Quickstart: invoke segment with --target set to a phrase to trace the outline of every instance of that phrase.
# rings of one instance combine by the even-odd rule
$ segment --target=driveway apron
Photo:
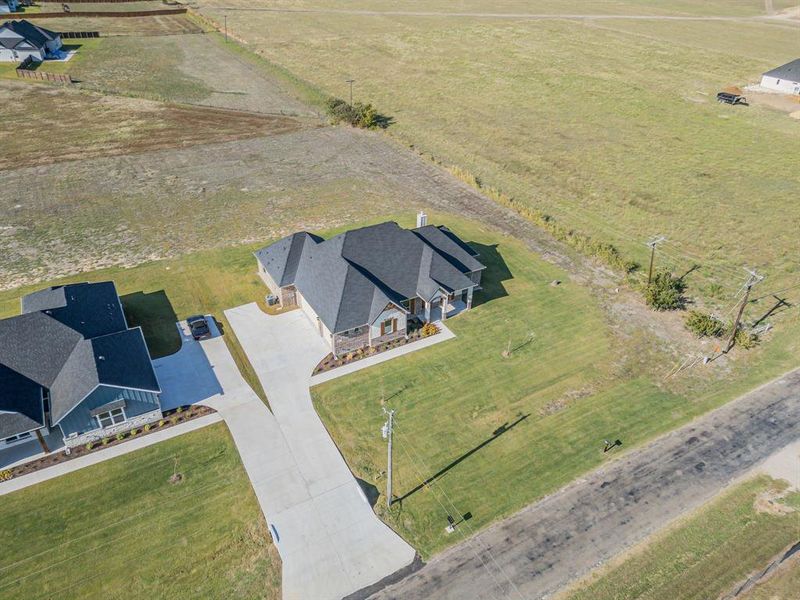
[[[287,599],[320,600],[341,598],[379,581],[411,563],[416,551],[377,518],[345,462],[313,408],[309,388],[312,369],[330,351],[301,310],[277,316],[267,316],[254,303],[225,311],[226,315],[267,393],[272,413],[256,398],[260,409],[251,401],[223,411],[272,531],[283,562],[283,596]],[[227,393],[227,388],[215,364],[215,371]],[[209,353],[209,344],[205,341],[204,348]],[[208,356],[213,365],[216,357]]]

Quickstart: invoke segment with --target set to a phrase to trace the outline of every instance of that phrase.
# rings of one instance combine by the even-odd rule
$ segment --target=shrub
[[[13,475],[11,470],[10,469],[7,469],[0,471],[0,482],[5,481],[12,479]]]
[[[179,414],[183,412],[183,407],[178,407],[175,412]]]
[[[108,444],[110,440],[106,437],[104,437],[101,442],[102,445],[104,446]]]
[[[339,98],[331,97],[326,102],[326,111],[334,123],[344,122],[356,127],[368,129],[373,129],[378,127],[380,119],[375,108],[370,104],[363,104],[359,102],[351,104]]]
[[[699,337],[719,337],[723,335],[725,331],[725,327],[722,321],[714,316],[693,310],[688,315],[685,322],[686,327],[692,332]]]
[[[123,440],[125,436],[123,433],[119,433],[116,435],[116,439],[119,441]]]
[[[421,330],[423,337],[428,337],[437,334],[439,331],[438,327],[432,323],[425,323]]]
[[[647,304],[651,307],[657,310],[674,310],[683,308],[685,304],[685,299],[683,295],[686,287],[684,282],[667,271],[659,271],[655,276],[650,284],[645,287],[645,299]]]
[[[138,431],[135,427],[134,429],[130,430],[129,433],[130,436],[133,437],[137,435]]]
[[[747,331],[740,327],[736,332],[734,340],[736,346],[746,349],[750,349],[756,346],[759,340],[757,335]]]
[[[88,442],[85,446],[85,447],[87,451],[91,451],[93,448],[94,447],[94,443],[92,442]]]
[[[170,420],[173,425],[177,424],[179,420],[180,419],[176,416],[172,416]]]
[[[165,425],[166,421],[164,419],[160,419],[162,420],[159,420],[158,425],[159,427],[163,427]]]
[[[149,423],[144,426],[144,430],[145,432],[149,432],[152,428],[152,425]]]

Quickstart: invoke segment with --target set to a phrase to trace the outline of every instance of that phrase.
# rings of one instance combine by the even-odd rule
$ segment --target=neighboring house
[[[20,62],[29,57],[40,62],[54,55],[62,46],[61,35],[33,24],[26,20],[7,21],[0,25],[0,62]]]
[[[59,428],[67,446],[87,443],[161,418],[160,389],[140,327],[129,329],[113,282],[75,284],[44,289],[22,298],[22,315],[0,320],[0,449],[37,438],[47,452],[42,436],[44,428]]]
[[[762,75],[761,84],[762,87],[776,91],[789,94],[800,94],[800,58],[792,61],[767,72]]]
[[[0,0],[0,14],[6,14],[10,13],[17,12],[19,8],[18,0]]]
[[[441,320],[471,307],[474,290],[479,289],[484,265],[477,260],[478,254],[446,227],[427,226],[425,214],[418,215],[418,227],[409,231],[391,222],[349,231],[327,240],[305,232],[295,233],[255,253],[261,276],[283,306],[299,305],[329,344],[336,355],[407,336],[409,321],[429,322]]]

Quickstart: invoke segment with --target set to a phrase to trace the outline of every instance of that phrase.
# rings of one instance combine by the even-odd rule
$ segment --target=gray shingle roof
[[[775,68],[762,75],[799,82],[800,82],[800,58],[799,58]]]
[[[256,252],[256,257],[280,287],[294,284],[331,332],[340,332],[372,322],[391,301],[398,304],[404,300],[419,296],[429,301],[440,288],[449,292],[474,286],[467,273],[484,268],[467,245],[446,228],[427,227],[416,230],[405,230],[392,221],[345,232],[326,241],[305,233],[294,234]]]
[[[0,367],[24,377],[37,386],[49,390],[51,423],[55,424],[86,397],[98,385],[110,385],[160,392],[141,329],[127,329],[122,309],[113,282],[77,284],[44,289],[22,299],[23,314],[0,321]],[[0,386],[0,411],[20,413],[19,403],[28,404],[32,397],[19,386]]]
[[[6,391],[0,395],[0,439],[2,439],[39,428],[44,425],[44,417],[41,386],[0,363],[0,389]]]
[[[0,46],[10,49],[13,49],[22,43],[27,42],[39,49],[44,48],[46,42],[56,39],[60,34],[46,29],[36,25],[26,20],[18,21],[7,21],[0,25],[0,31],[5,28],[21,36],[22,39],[3,36],[1,31],[0,32]]]

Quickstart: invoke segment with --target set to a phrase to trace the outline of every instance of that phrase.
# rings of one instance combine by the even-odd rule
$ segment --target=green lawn
[[[258,504],[227,428],[220,423],[2,497],[0,504],[0,535],[4,541],[0,561],[0,598],[126,599],[131,598],[246,598],[271,600],[280,598],[280,563]],[[183,481],[178,484],[169,483],[176,459]]]
[[[800,513],[796,510],[788,514],[761,512],[753,506],[758,496],[765,493],[775,494],[785,489],[786,484],[761,477],[733,487],[689,517],[630,552],[624,559],[616,561],[569,592],[561,595],[562,600],[615,600],[622,599],[675,600],[708,600],[730,591],[734,585],[765,566],[783,550],[797,541],[800,528]],[[789,600],[796,597],[797,587],[788,587],[791,580],[797,581],[797,569],[790,570],[744,597],[750,600]],[[782,502],[787,504],[800,498],[800,493],[792,492]]]
[[[0,318],[18,314],[20,297],[47,285],[57,285],[72,282],[114,280],[130,324],[142,326],[150,351],[154,358],[175,352],[180,346],[174,323],[178,320],[198,313],[211,314],[223,324],[225,341],[245,379],[261,398],[266,398],[263,390],[233,331],[228,325],[223,310],[250,302],[257,302],[265,309],[264,299],[267,289],[257,274],[252,252],[259,246],[243,246],[197,253],[175,259],[150,262],[131,268],[112,268],[93,271],[66,278],[7,291],[0,292]]]
[[[385,492],[386,449],[379,432],[384,421],[380,401],[397,410],[394,483],[394,496],[402,497],[442,469],[448,469],[431,484],[412,493],[388,513],[382,496],[377,511],[426,557],[462,539],[444,534],[447,514],[473,516],[459,532],[465,535],[546,495],[603,462],[602,439],[621,439],[625,450],[670,429],[729,398],[715,389],[696,398],[674,393],[648,374],[649,366],[623,357],[619,339],[615,340],[589,291],[571,282],[565,274],[526,250],[519,242],[487,232],[470,223],[451,218],[447,222],[460,236],[475,243],[488,267],[474,310],[448,322],[458,338],[425,350],[313,388],[315,406],[355,474]],[[496,436],[503,426],[513,426]],[[502,355],[511,346],[511,357]]]

